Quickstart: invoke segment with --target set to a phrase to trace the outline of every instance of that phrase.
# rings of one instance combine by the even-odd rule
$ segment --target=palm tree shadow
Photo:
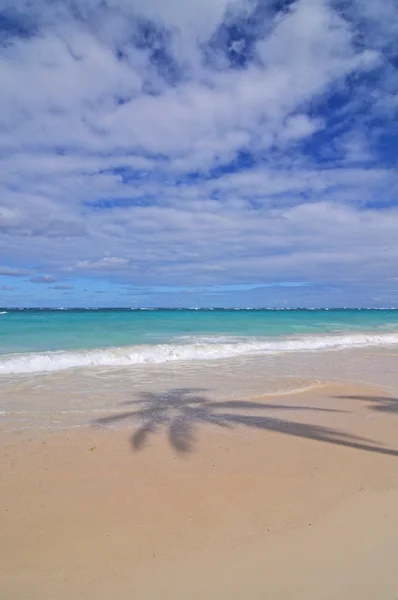
[[[398,398],[375,396],[365,396],[336,396],[336,398],[352,400],[359,400],[369,402],[368,408],[374,411],[387,413],[392,414],[398,414]]]
[[[134,407],[130,410],[96,420],[94,424],[98,426],[110,426],[131,421],[136,427],[131,439],[134,451],[142,450],[153,435],[162,431],[166,431],[171,447],[178,453],[185,454],[194,451],[197,430],[202,425],[209,424],[224,428],[244,427],[264,430],[367,451],[398,456],[398,450],[387,448],[377,444],[371,440],[350,435],[330,428],[307,423],[302,423],[270,416],[264,416],[264,411],[280,411],[303,412],[307,411],[326,412],[341,412],[332,409],[264,403],[239,400],[234,400],[223,402],[213,402],[202,393],[206,390],[198,388],[179,388],[161,393],[142,392],[137,399],[123,403]]]

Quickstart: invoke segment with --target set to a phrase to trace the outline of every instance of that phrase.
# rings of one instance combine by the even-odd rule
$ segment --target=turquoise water
[[[0,317],[0,353],[90,349],[102,347],[166,343],[178,341],[183,342],[185,337],[191,336],[272,337],[306,334],[398,330],[398,310],[192,310],[9,310]]]
[[[337,346],[394,344],[398,342],[398,310],[346,309],[298,310],[180,310],[132,310],[126,309],[70,310],[0,309],[0,373],[12,373],[62,369],[71,367],[103,365],[121,365],[174,360],[202,360],[257,353],[326,349]]]

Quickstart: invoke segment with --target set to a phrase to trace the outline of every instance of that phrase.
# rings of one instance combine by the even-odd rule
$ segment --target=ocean
[[[398,344],[398,310],[362,309],[326,309],[320,310],[302,309],[280,310],[242,309],[227,310],[214,309],[0,309],[0,374],[12,374],[57,371],[71,368],[105,366],[124,366],[148,363],[162,363],[172,361],[211,360],[238,356],[307,351],[319,351],[345,347],[376,346]]]
[[[350,381],[383,387],[395,393],[398,388],[398,310],[356,309],[293,309],[289,310],[235,309],[6,309],[0,309],[0,420],[14,427],[50,427],[86,425],[96,416],[116,413],[125,402],[135,402],[149,392],[169,403],[171,396],[199,389],[213,399],[221,400],[295,391],[318,385],[320,381]]]

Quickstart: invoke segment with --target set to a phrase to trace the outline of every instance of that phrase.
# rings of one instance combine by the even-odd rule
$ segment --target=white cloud
[[[1,276],[22,277],[30,274],[30,271],[25,269],[14,268],[6,266],[0,266],[0,274]]]
[[[378,141],[385,131],[372,125],[374,118],[392,120],[397,108],[398,79],[389,62],[396,44],[397,5],[388,0],[372,3],[356,0],[342,14],[333,0],[297,0],[289,9],[274,15],[271,2],[264,3],[262,17],[258,16],[259,5],[252,2],[202,1],[164,3],[159,0],[129,2],[125,0],[78,0],[74,15],[64,1],[49,3],[39,0],[31,6],[20,0],[5,5],[5,9],[35,29],[34,35],[12,37],[0,49],[0,120],[2,163],[0,167],[0,244],[7,249],[10,265],[31,264],[55,278],[67,270],[73,275],[98,276],[144,284],[185,285],[297,279],[323,281],[332,274],[341,281],[362,277],[364,281],[396,276],[398,173],[378,155]],[[238,23],[242,33],[238,39],[228,39],[228,24]],[[334,106],[333,94],[346,97],[342,105]],[[366,79],[374,76],[377,85],[369,86]],[[360,42],[357,34],[367,32]]]
[[[101,269],[108,270],[123,269],[129,266],[129,260],[125,258],[117,257],[105,257],[95,261],[90,261],[86,260],[77,262],[74,268],[75,270],[86,269],[94,270]]]
[[[55,276],[46,274],[48,275],[41,275],[33,277],[29,280],[33,283],[45,284],[52,283],[57,281],[56,277]]]

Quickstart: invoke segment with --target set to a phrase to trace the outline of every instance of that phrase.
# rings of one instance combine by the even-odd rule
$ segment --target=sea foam
[[[383,334],[368,334],[307,336],[269,340],[259,339],[236,341],[217,343],[209,343],[210,340],[204,340],[193,343],[142,345],[87,350],[13,354],[0,356],[0,375],[52,372],[75,368],[112,367],[145,364],[159,364],[168,362],[224,359],[232,357],[254,356],[295,352],[324,351],[358,347],[398,345],[398,333],[385,333]]]

